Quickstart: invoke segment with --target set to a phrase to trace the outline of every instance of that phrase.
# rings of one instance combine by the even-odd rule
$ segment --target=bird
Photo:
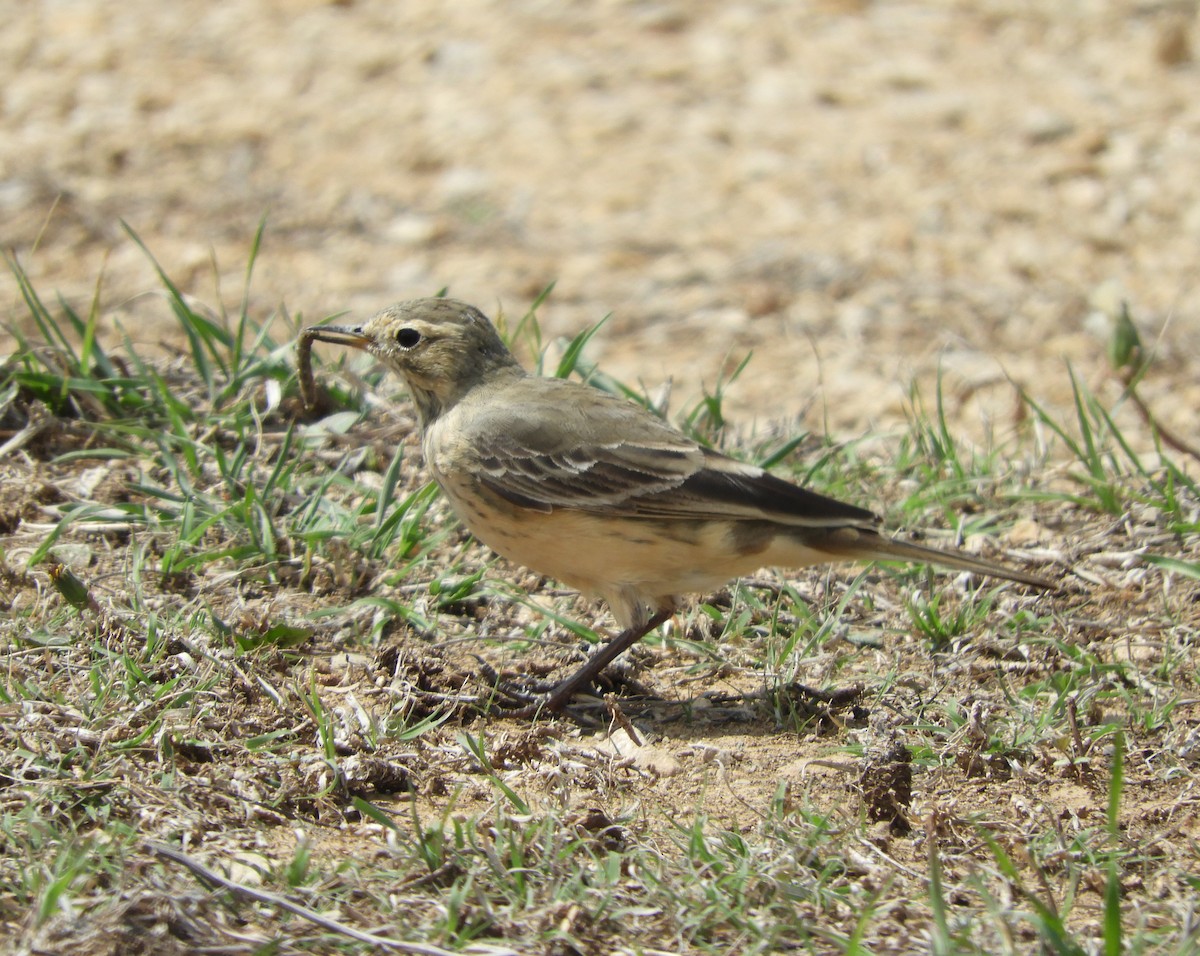
[[[522,712],[561,711],[618,655],[669,619],[691,594],[713,592],[732,580],[765,567],[795,568],[845,561],[897,560],[928,563],[1047,590],[1058,589],[1048,578],[956,551],[930,547],[889,536],[874,512],[821,494],[699,443],[642,405],[587,384],[528,373],[504,343],[492,322],[477,308],[449,297],[415,299],[389,306],[360,325],[314,325],[301,332],[301,386],[310,407],[313,391],[308,349],[317,341],[365,350],[404,381],[416,409],[425,464],[454,512],[472,536],[505,558],[604,602],[621,629],[575,672]]]

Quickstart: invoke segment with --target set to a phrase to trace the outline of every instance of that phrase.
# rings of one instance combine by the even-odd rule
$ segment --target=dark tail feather
[[[906,560],[933,564],[995,578],[1002,578],[1044,590],[1060,590],[1060,584],[1035,574],[964,554],[957,551],[947,551],[879,536],[873,542],[859,541],[863,551],[869,553],[865,556],[880,560]]]

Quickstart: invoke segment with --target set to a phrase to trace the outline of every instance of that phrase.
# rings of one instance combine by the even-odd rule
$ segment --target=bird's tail
[[[860,541],[865,557],[878,560],[901,560],[928,563],[996,578],[1002,578],[1045,590],[1059,590],[1059,584],[1041,576],[955,551],[948,551],[904,541],[897,540],[878,535],[870,542]]]

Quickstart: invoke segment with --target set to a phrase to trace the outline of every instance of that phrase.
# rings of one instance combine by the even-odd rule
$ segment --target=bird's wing
[[[878,526],[878,519],[869,511],[825,497],[703,447],[640,406],[590,387],[553,380],[526,379],[539,387],[523,402],[521,393],[506,395],[505,402],[489,402],[485,413],[473,415],[470,444],[476,457],[473,469],[487,488],[516,505],[545,512],[564,508],[625,517],[746,520],[767,520],[804,527]]]
[[[645,410],[583,385],[570,390],[556,388],[532,403],[509,402],[489,408],[486,418],[475,416],[469,444],[476,459],[473,470],[487,487],[516,505],[543,511],[564,508],[628,516],[638,513],[638,502],[656,494],[672,492],[701,468],[704,456],[698,445]]]
[[[685,515],[698,512],[752,520],[768,520],[789,525],[808,527],[838,527],[851,526],[875,530],[879,525],[879,518],[870,511],[839,501],[777,477],[756,466],[735,460],[709,449],[703,449],[704,465],[671,493],[655,496],[645,502],[647,508],[662,514],[678,513]]]

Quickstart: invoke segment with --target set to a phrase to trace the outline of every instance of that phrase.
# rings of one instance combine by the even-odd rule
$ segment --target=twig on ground
[[[249,887],[226,878],[182,852],[160,844],[148,842],[143,845],[152,854],[179,864],[190,870],[206,882],[222,887],[236,894],[259,902],[278,907],[312,922],[324,929],[346,936],[360,942],[418,956],[456,956],[451,951],[428,944],[401,941],[354,929],[297,904],[279,895]],[[494,956],[516,956],[513,950],[489,946],[484,948],[472,947],[468,949]]]

